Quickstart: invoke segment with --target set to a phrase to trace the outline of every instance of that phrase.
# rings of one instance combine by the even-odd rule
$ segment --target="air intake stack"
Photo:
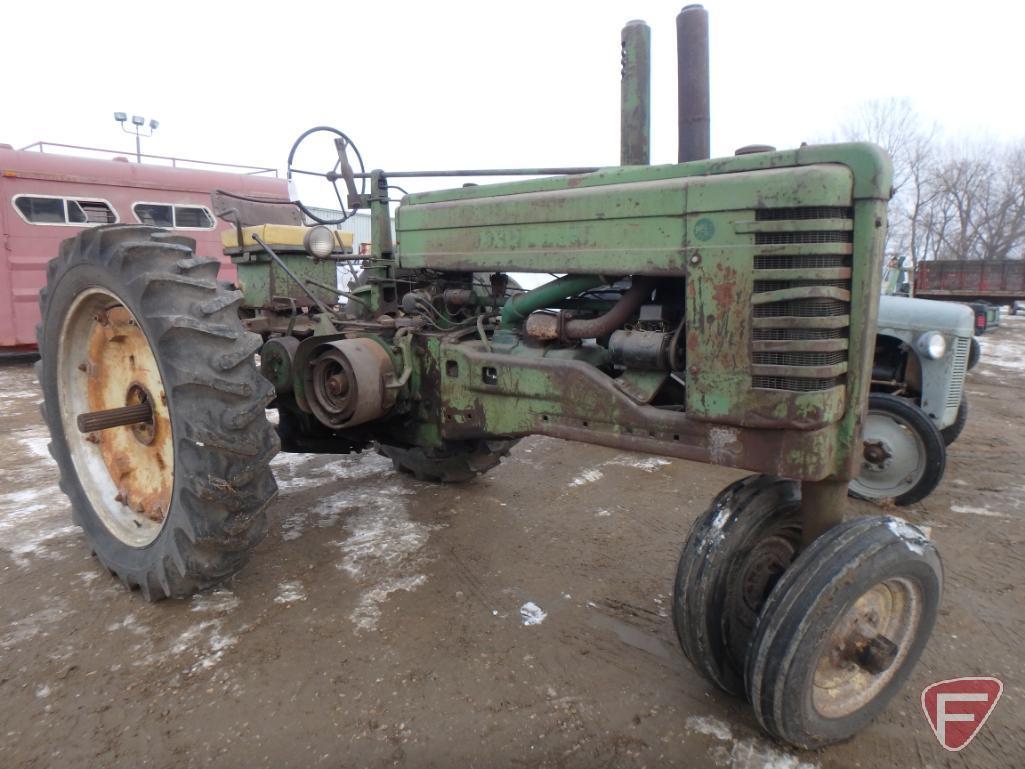
[[[710,99],[708,21],[708,13],[700,4],[686,5],[677,16],[678,90],[678,135],[679,141],[678,162],[684,162],[710,158]]]

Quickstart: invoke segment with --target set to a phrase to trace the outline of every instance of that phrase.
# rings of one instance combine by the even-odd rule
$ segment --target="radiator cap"
[[[738,148],[735,152],[736,156],[767,152],[772,152],[776,151],[776,147],[764,144],[751,144]]]

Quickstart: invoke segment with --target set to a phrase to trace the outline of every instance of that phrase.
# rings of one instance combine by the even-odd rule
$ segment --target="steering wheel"
[[[356,157],[361,178],[360,194],[365,194],[366,186],[365,168],[361,154],[352,140],[342,131],[330,126],[316,126],[305,131],[295,140],[288,155],[287,178],[291,182],[294,173],[325,178],[332,184],[342,211],[346,212],[343,217],[336,219],[321,219],[299,200],[293,202],[308,217],[319,224],[330,225],[343,223],[357,211],[356,207],[349,209],[337,185],[339,178],[344,180],[350,194],[355,194],[354,175],[347,156],[347,151],[350,146]],[[297,151],[303,142],[314,133],[330,133],[336,136],[335,143],[338,159],[332,168],[325,172],[320,172],[294,168],[293,163]]]

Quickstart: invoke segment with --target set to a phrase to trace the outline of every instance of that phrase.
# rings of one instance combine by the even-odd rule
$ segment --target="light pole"
[[[136,148],[137,162],[141,164],[141,137],[151,137],[159,125],[158,121],[154,119],[149,120],[149,133],[139,133],[145,124],[145,119],[137,115],[133,115],[131,121],[134,131],[136,142]],[[133,131],[128,129],[125,124],[128,119],[126,113],[122,112],[114,112],[114,118],[121,126],[122,131],[131,135]]]

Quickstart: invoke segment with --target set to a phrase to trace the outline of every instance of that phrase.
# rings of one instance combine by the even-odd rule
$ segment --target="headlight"
[[[307,252],[314,257],[323,259],[329,257],[334,250],[336,243],[335,237],[333,231],[326,226],[318,225],[310,228],[306,233],[304,237],[304,247]]]
[[[917,347],[922,354],[931,359],[938,359],[943,357],[946,351],[947,344],[944,336],[937,332],[928,332],[920,337],[917,343]]]

